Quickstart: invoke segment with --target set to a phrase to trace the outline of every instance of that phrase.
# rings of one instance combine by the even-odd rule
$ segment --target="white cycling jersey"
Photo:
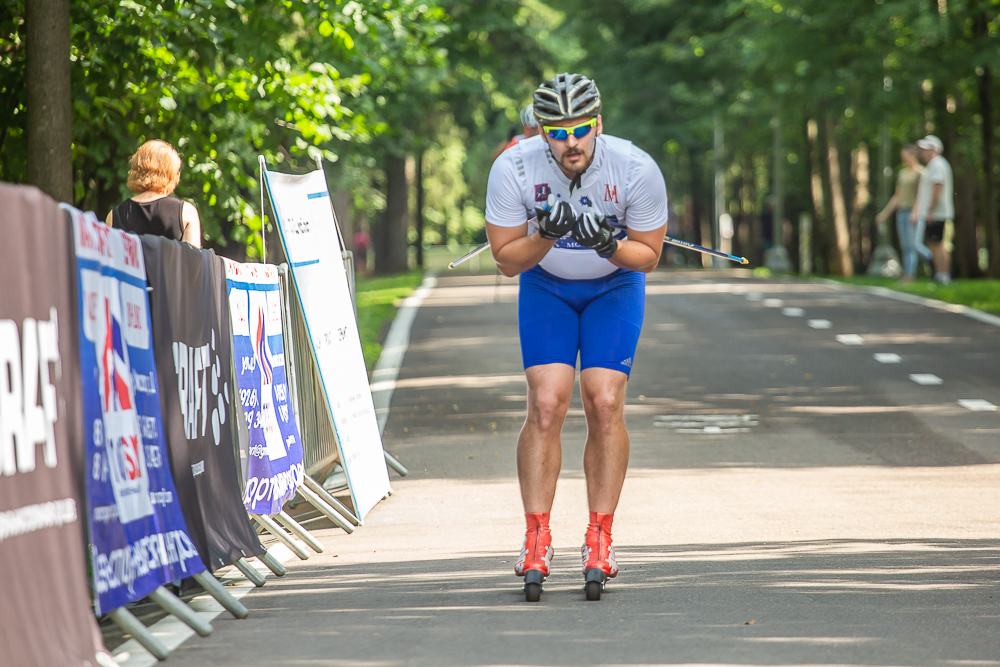
[[[541,135],[522,140],[502,153],[494,163],[489,176],[485,217],[488,223],[504,227],[515,227],[534,217],[536,206],[544,207],[550,193],[563,200],[569,201],[577,213],[582,213],[588,205],[608,218],[619,240],[626,238],[626,230],[647,231],[658,229],[668,222],[667,193],[662,173],[649,155],[626,140],[603,134],[597,137],[593,162],[584,174],[579,187],[570,193],[570,181],[558,166]],[[560,278],[578,280],[598,278],[614,272],[617,268],[608,259],[602,258],[593,250],[579,245],[568,234],[560,238],[538,265],[546,271]],[[538,228],[533,223],[528,230],[529,235]]]

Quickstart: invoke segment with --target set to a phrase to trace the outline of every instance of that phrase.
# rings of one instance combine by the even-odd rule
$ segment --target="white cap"
[[[934,135],[928,135],[922,139],[917,141],[917,146],[922,149],[929,150],[934,150],[939,153],[943,153],[943,143],[940,138]]]

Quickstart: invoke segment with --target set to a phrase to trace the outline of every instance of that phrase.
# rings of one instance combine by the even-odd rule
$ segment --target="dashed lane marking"
[[[801,317],[804,315],[804,311],[802,308],[794,307],[786,307],[782,309],[782,314],[789,317]]]
[[[959,399],[957,404],[971,411],[977,412],[996,411],[998,410],[998,406],[984,399]]]
[[[763,294],[756,292],[751,292],[746,294],[746,299],[752,302],[761,301],[763,298]]]
[[[900,355],[893,353],[876,353],[872,356],[877,362],[885,364],[896,364],[901,362],[901,358]]]
[[[836,341],[844,345],[856,346],[865,344],[862,336],[855,334],[840,334],[836,336]]]
[[[680,433],[690,433],[712,435],[750,432],[750,427],[759,425],[758,415],[754,414],[693,415],[656,415],[653,426],[669,428]]]
[[[943,380],[939,377],[933,374],[910,374],[909,377],[912,381],[922,386],[939,385],[943,385]]]
[[[824,329],[829,329],[832,327],[832,323],[828,320],[822,319],[812,319],[807,322],[808,327],[819,330]]]
[[[783,306],[783,300],[775,298],[769,298],[763,300],[763,306],[770,308],[779,308]]]

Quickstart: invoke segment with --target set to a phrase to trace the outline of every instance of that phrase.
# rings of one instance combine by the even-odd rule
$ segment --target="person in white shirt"
[[[579,356],[581,392],[588,428],[584,460],[590,519],[581,554],[587,599],[598,600],[606,580],[619,572],[611,543],[611,526],[628,466],[629,440],[623,417],[627,381],[633,365],[644,312],[645,275],[658,264],[668,218],[667,195],[663,176],[649,155],[628,141],[603,134],[600,93],[593,81],[580,74],[561,74],[544,82],[533,94],[533,111],[542,129],[542,135],[521,140],[498,157],[489,176],[486,211],[487,233],[498,268],[506,276],[520,275],[518,319],[523,362],[528,384],[527,418],[518,441],[517,466],[528,531],[514,573],[524,577],[526,599],[537,601],[553,555],[548,522],[561,464],[561,431],[575,383],[575,367]]]
[[[940,283],[947,284],[951,282],[950,252],[954,233],[954,197],[953,174],[949,163],[943,156],[943,142],[935,135],[928,135],[916,143],[921,152],[921,159],[927,164],[919,180],[916,202],[911,212],[911,222],[919,224],[926,220],[925,235],[925,243],[932,250],[935,273],[934,280]]]

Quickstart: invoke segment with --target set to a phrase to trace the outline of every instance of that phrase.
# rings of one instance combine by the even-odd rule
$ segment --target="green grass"
[[[830,277],[836,280],[847,283],[859,285],[873,285],[947,302],[964,305],[990,313],[1000,315],[1000,280],[990,279],[957,279],[947,286],[937,284],[928,279],[918,279],[911,283],[901,283],[895,279],[862,276],[850,278]]]
[[[422,281],[422,274],[417,271],[389,276],[375,277],[358,277],[356,285],[356,295],[358,311],[358,325],[366,367],[371,372],[381,353],[382,346],[377,338],[385,323],[394,317],[396,310],[403,299],[411,294]]]

